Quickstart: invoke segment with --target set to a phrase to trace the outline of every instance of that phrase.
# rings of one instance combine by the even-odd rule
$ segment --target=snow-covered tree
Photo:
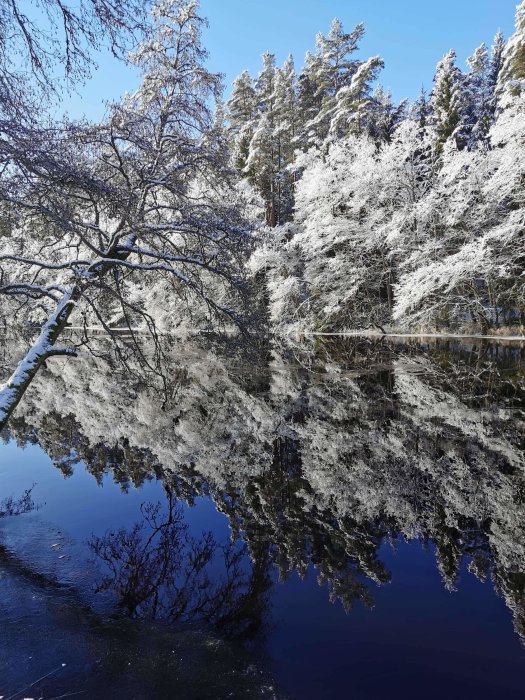
[[[290,55],[281,68],[277,70],[275,85],[275,100],[274,104],[275,114],[275,138],[277,146],[277,156],[278,170],[276,174],[277,202],[277,217],[279,224],[291,220],[294,202],[294,187],[297,175],[294,163],[299,129],[299,112],[297,96],[297,79],[293,57]]]
[[[496,92],[499,79],[503,63],[503,56],[505,49],[505,40],[502,33],[498,32],[495,36],[492,45],[488,80],[493,92]]]
[[[498,88],[500,93],[507,92],[514,96],[520,95],[524,91],[525,77],[525,1],[523,1],[516,7],[515,27],[515,31],[509,40],[503,52],[501,69],[499,77],[499,84]]]
[[[303,125],[308,137],[304,140],[307,145],[319,145],[328,137],[335,112],[339,110],[336,101],[338,93],[344,88],[350,88],[354,77],[363,63],[353,57],[364,34],[364,26],[359,23],[351,33],[345,33],[341,21],[334,18],[327,36],[320,33],[316,36],[316,56],[307,55],[307,60],[300,80],[303,84],[303,98],[308,95],[313,104],[304,105],[313,116]],[[369,74],[377,69],[371,64],[363,70],[354,85],[354,95],[363,90]],[[304,90],[307,85],[309,90]]]
[[[377,78],[379,72],[384,66],[382,59],[376,56],[361,64],[355,72],[349,85],[342,86],[335,95],[335,101],[330,120],[330,134],[338,138],[351,134],[360,135],[366,132],[367,122],[374,122],[374,107],[378,108],[378,104],[371,96],[371,90],[372,84]]]
[[[252,139],[258,113],[255,92],[252,79],[247,70],[236,78],[233,84],[232,94],[226,105],[229,129],[233,142],[233,155],[235,165],[238,171],[242,173],[246,167],[251,139]]]
[[[494,122],[497,103],[497,84],[502,65],[502,57],[504,46],[503,36],[499,32],[495,37],[490,58],[486,44],[481,44],[467,60],[470,72],[463,77],[463,111],[457,133],[458,143],[465,144],[468,149],[472,150],[480,144],[487,143],[490,129]]]
[[[322,57],[315,53],[307,51],[304,62],[304,65],[298,76],[298,102],[301,127],[298,136],[298,144],[302,150],[307,150],[310,144],[315,142],[316,138],[316,131],[314,127],[314,121],[318,114],[320,113],[323,101],[323,90],[321,77],[322,73]]]
[[[271,116],[267,114],[263,114],[258,121],[250,142],[245,171],[251,183],[257,188],[265,203],[266,215],[266,224],[270,227],[275,227],[278,222],[278,208],[277,175],[279,166],[278,159],[278,145],[275,140],[274,122]]]
[[[488,121],[488,106],[491,101],[491,97],[488,77],[489,69],[489,54],[485,44],[481,44],[467,60],[467,64],[471,72],[463,77],[463,108],[460,123],[457,130],[457,142],[463,144],[472,151],[488,132],[487,126],[491,125]]]
[[[262,68],[255,82],[256,97],[259,111],[269,115],[273,119],[274,104],[275,94],[274,96],[276,73],[277,70],[275,53],[265,52],[262,56]]]
[[[268,258],[272,271],[269,281],[269,297],[287,314],[280,318],[276,307],[270,307],[277,323],[290,322],[295,328],[332,330],[359,324],[379,323],[384,320],[381,301],[387,297],[388,264],[384,256],[379,223],[384,212],[382,208],[376,206],[381,197],[379,172],[375,155],[376,147],[372,140],[353,138],[333,144],[327,153],[311,150],[300,164],[305,169],[297,186],[295,219],[291,229],[293,235],[277,259]],[[286,289],[295,300],[296,308],[290,319],[289,304],[283,298]],[[284,256],[289,258],[284,265]]]
[[[500,113],[489,135],[494,149],[479,149],[473,152],[449,150],[443,156],[439,173],[434,176],[432,187],[414,211],[420,233],[417,247],[403,261],[401,278],[396,290],[395,320],[447,328],[471,322],[487,332],[491,325],[510,325],[524,322],[524,287],[521,274],[522,258],[520,240],[523,221],[523,200],[520,183],[523,177],[522,147],[525,129],[522,98],[514,97],[513,105]]]
[[[3,189],[10,192],[1,203],[3,220],[9,221],[10,235],[1,239],[0,263],[1,293],[24,301],[23,307],[44,320],[39,338],[0,392],[0,420],[5,421],[45,358],[59,354],[69,354],[73,351],[56,343],[73,312],[90,314],[109,331],[111,318],[131,330],[138,321],[154,333],[155,320],[139,301],[142,280],[164,280],[170,291],[175,315],[191,300],[234,322],[237,317],[227,290],[216,285],[222,279],[233,294],[238,293],[246,235],[229,169],[226,136],[210,110],[210,100],[219,95],[220,79],[205,69],[206,52],[199,41],[203,25],[194,0],[168,0],[155,5],[151,30],[132,58],[144,76],[139,90],[112,107],[108,120],[100,125],[68,125],[52,130],[15,128],[5,137],[4,150],[11,151],[19,167],[2,170]]]
[[[19,120],[29,107],[33,107],[30,118],[34,121],[40,118],[43,104],[52,97],[57,98],[60,74],[71,84],[86,78],[93,65],[93,52],[103,46],[109,47],[115,56],[125,57],[129,47],[145,28],[152,0],[81,0],[74,2],[70,0],[1,0],[0,5],[0,106],[4,119],[16,111]]]
[[[279,159],[279,145],[276,130],[275,90],[277,72],[275,55],[267,52],[262,55],[263,66],[255,83],[255,96],[257,115],[248,149],[244,173],[253,185],[257,187],[265,203],[267,226],[274,227],[278,222],[278,198],[277,175],[280,166]]]
[[[431,110],[427,94],[423,86],[418,97],[409,107],[409,115],[410,119],[417,123],[422,129],[428,125],[431,114]]]
[[[367,133],[379,145],[390,142],[399,126],[407,118],[408,104],[408,100],[403,100],[397,105],[393,102],[391,91],[385,91],[381,85],[378,85],[373,92],[369,100],[367,113],[364,116],[364,121]]]
[[[294,159],[299,174],[293,222],[275,236],[273,245],[265,239],[252,261],[254,270],[265,270],[270,316],[279,329],[340,328],[390,322],[411,327],[477,327],[487,332],[492,326],[520,324],[525,320],[520,234],[523,208],[521,189],[525,109],[519,88],[519,64],[525,17],[524,2],[517,9],[516,33],[505,46],[501,33],[495,36],[491,54],[482,44],[468,60],[469,71],[464,74],[457,68],[455,51],[451,51],[439,62],[429,102],[423,92],[407,112],[405,104],[396,105],[381,87],[372,88],[382,60],[355,61],[353,54],[362,31],[358,28],[351,41],[337,22],[327,39],[318,35],[316,54],[307,54],[306,65],[298,79],[297,98],[302,121],[296,140],[303,153]]]
[[[321,32],[317,35],[315,53],[307,52],[304,66],[297,76],[291,55],[280,69],[276,67],[275,56],[270,53],[263,54],[263,68],[255,82],[252,95],[251,78],[245,72],[236,80],[232,97],[228,105],[231,132],[236,134],[235,159],[239,170],[257,188],[265,203],[267,224],[271,227],[288,222],[292,217],[295,184],[300,175],[296,162],[296,152],[319,146],[331,140],[362,132],[372,135],[379,141],[388,139],[403,116],[405,105],[395,106],[385,93],[372,94],[372,86],[383,63],[378,56],[364,62],[353,57],[365,28],[359,23],[351,34],[345,32],[340,21],[335,18],[326,37]],[[251,116],[253,101],[255,102],[255,117]],[[242,111],[247,103],[250,109]]]
[[[292,55],[287,59],[282,68],[276,68],[274,55],[266,52],[263,56],[263,68],[252,89],[250,76],[245,72],[234,82],[234,92],[228,104],[230,131],[235,134],[235,161],[240,174],[246,177],[259,192],[265,204],[267,226],[274,227],[290,219],[293,206],[293,188],[296,177],[293,165],[299,129],[299,109],[297,99],[297,79]]]
[[[359,44],[365,33],[364,25],[359,23],[351,33],[345,32],[341,21],[336,18],[332,21],[329,31],[325,37],[321,32],[316,37],[316,49],[323,62],[323,86],[328,94],[335,95],[340,88],[348,85],[360,64],[361,63],[353,58],[353,54],[358,50]]]
[[[464,97],[462,91],[462,73],[456,65],[456,52],[451,49],[437,65],[433,88],[430,101],[432,112],[435,135],[436,152],[441,153],[446,142],[452,140],[459,148],[464,145],[459,139],[458,128],[460,127],[464,109]]]

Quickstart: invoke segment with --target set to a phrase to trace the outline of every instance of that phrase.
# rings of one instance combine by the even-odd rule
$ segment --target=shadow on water
[[[403,342],[355,338],[314,340],[308,345],[252,349],[174,342],[166,352],[171,385],[168,402],[154,383],[124,374],[100,352],[75,361],[50,363],[33,384],[3,435],[9,448],[44,450],[80,512],[89,494],[83,474],[103,493],[113,494],[92,517],[59,515],[66,506],[49,492],[42,513],[3,518],[2,613],[7,621],[0,666],[7,674],[10,694],[57,663],[57,672],[43,682],[43,697],[87,689],[89,697],[173,697],[259,697],[339,697],[352,682],[358,697],[395,696],[433,678],[429,697],[441,697],[453,671],[461,695],[518,697],[525,668],[525,652],[502,630],[484,647],[475,641],[475,619],[466,617],[462,633],[475,647],[450,654],[450,643],[430,620],[427,632],[437,659],[447,651],[448,671],[408,674],[363,680],[356,668],[360,653],[355,630],[360,629],[362,649],[372,649],[368,629],[389,639],[388,592],[420,562],[411,545],[417,542],[434,557],[442,591],[457,591],[456,598],[444,599],[436,587],[425,582],[417,591],[428,607],[445,604],[445,618],[465,588],[474,600],[476,581],[486,582],[506,606],[486,614],[513,621],[515,640],[525,640],[525,424],[525,351],[522,346],[459,339]],[[50,547],[38,554],[34,532],[42,532],[44,516],[75,535],[70,563],[46,577]],[[328,622],[315,615],[319,589],[334,603],[332,649],[324,677],[300,636],[311,638]],[[389,649],[400,648],[413,632],[408,619]],[[466,654],[476,654],[482,667],[465,676]],[[306,607],[296,614],[312,621],[302,632],[293,608],[304,598]],[[121,514],[117,503],[136,498],[137,509]],[[409,585],[400,595],[404,604],[417,606]],[[339,646],[349,644],[355,657],[343,663]],[[505,664],[498,657],[497,647],[509,649]],[[417,663],[424,651],[411,650],[411,663]],[[378,658],[386,641],[376,638]],[[374,607],[374,618],[361,616]]]

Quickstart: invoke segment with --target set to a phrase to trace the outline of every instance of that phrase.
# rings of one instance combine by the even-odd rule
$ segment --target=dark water
[[[207,348],[172,347],[168,394],[97,356],[50,364],[27,393],[0,446],[0,502],[12,495],[15,500],[0,510],[0,697],[51,699],[71,693],[88,698],[500,698],[525,698],[525,352],[520,345],[462,343],[390,344],[353,339],[284,350],[210,352]],[[30,489],[24,503],[15,501]]]

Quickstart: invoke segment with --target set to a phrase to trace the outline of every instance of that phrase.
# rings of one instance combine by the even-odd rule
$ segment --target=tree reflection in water
[[[380,343],[354,339],[290,348],[265,349],[247,359],[241,351],[229,351],[227,359],[195,345],[173,344],[171,376],[178,378],[174,403],[160,411],[158,395],[152,387],[124,381],[102,357],[43,372],[26,398],[26,410],[10,423],[10,435],[19,441],[38,441],[64,472],[79,459],[98,480],[110,472],[123,489],[160,476],[170,496],[192,504],[196,496],[212,496],[217,508],[228,517],[234,542],[244,541],[254,569],[247,575],[234,546],[225,549],[209,539],[194,543],[181,523],[178,508],[171,504],[166,521],[163,509],[144,508],[142,524],[95,543],[112,571],[106,585],[117,591],[128,614],[204,620],[225,628],[239,615],[246,626],[259,626],[272,567],[285,580],[294,571],[303,577],[310,567],[348,611],[357,602],[373,605],[373,584],[385,584],[391,577],[380,557],[383,543],[417,539],[434,549],[445,587],[455,589],[462,564],[480,579],[491,579],[513,613],[516,631],[525,637],[525,454],[525,351],[520,347],[476,342]],[[216,580],[216,559],[222,560],[223,581]],[[62,396],[68,396],[68,411],[63,410]]]
[[[25,514],[37,509],[38,507],[33,498],[32,494],[35,484],[33,484],[31,488],[25,489],[21,496],[17,497],[11,495],[0,502],[0,518],[20,515]]]
[[[268,592],[271,585],[267,552],[261,547],[252,565],[248,565],[245,547],[218,543],[211,532],[205,533],[198,539],[190,535],[182,507],[168,487],[166,508],[160,503],[146,503],[141,506],[142,520],[134,524],[132,528],[108,532],[102,537],[92,537],[89,546],[93,554],[104,563],[107,572],[97,585],[97,592],[110,591],[117,596],[121,608],[132,618],[163,619],[173,622],[206,623],[228,637],[251,638],[263,630],[265,614],[269,605]]]

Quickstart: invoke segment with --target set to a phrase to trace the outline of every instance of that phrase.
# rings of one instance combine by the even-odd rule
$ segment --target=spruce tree
[[[418,98],[412,105],[408,112],[408,117],[404,131],[402,125],[396,135],[399,141],[399,132],[401,132],[401,141],[404,137],[413,145],[409,149],[410,154],[407,160],[407,164],[412,176],[413,184],[411,188],[414,192],[424,191],[428,185],[432,176],[433,168],[432,125],[432,112],[430,103],[423,85]],[[410,125],[411,122],[416,124],[416,130],[412,129]],[[418,200],[415,193],[414,201]]]
[[[408,105],[406,98],[396,105],[392,98],[391,90],[385,91],[381,85],[378,85],[372,94],[366,118],[366,130],[368,134],[375,142],[379,146],[385,143],[390,143],[395,132],[398,127],[407,117]]]
[[[495,35],[492,47],[490,63],[488,76],[488,80],[493,92],[495,93],[499,77],[503,64],[503,55],[505,48],[505,41],[503,33],[499,32]]]
[[[502,65],[502,58],[504,47],[504,38],[499,32],[495,37],[490,58],[488,50],[485,44],[481,44],[467,60],[470,71],[463,79],[463,110],[460,127],[458,129],[458,142],[473,151],[480,143],[488,143],[490,130],[494,122],[497,102],[496,89],[499,75]]]
[[[423,85],[416,101],[410,106],[408,115],[410,119],[418,124],[421,129],[424,129],[429,123],[431,115],[431,109],[427,95]]]

